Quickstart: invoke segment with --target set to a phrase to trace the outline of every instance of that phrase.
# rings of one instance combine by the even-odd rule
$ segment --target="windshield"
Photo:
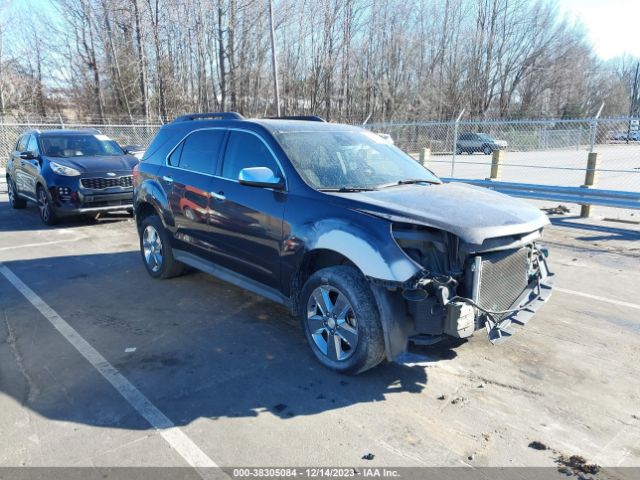
[[[422,166],[415,160],[376,134],[362,130],[358,131],[310,132],[285,132],[277,135],[278,140],[298,172],[308,184],[317,189],[370,189],[386,185],[410,181],[440,182],[434,174]]]
[[[83,156],[105,156],[124,155],[123,151],[115,141],[104,135],[98,134],[94,135],[90,134],[74,135],[53,135],[41,136],[40,141],[43,154],[47,156],[65,158]]]
[[[493,138],[489,135],[484,133],[480,133],[479,135],[478,133],[478,137],[484,140],[493,140]]]

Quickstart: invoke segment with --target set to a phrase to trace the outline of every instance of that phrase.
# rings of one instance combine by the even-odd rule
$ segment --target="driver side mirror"
[[[22,160],[32,160],[37,159],[37,157],[33,151],[24,151],[26,152],[21,152],[19,155]]]
[[[270,168],[266,167],[250,167],[248,168],[243,168],[239,173],[238,178],[238,182],[243,185],[279,189],[284,189],[284,180],[276,176]]]

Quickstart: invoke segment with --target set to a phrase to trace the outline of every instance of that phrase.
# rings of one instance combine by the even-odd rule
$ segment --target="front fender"
[[[343,220],[331,219],[326,219],[314,223],[306,243],[306,251],[324,249],[334,251],[349,259],[365,276],[380,280],[392,282],[403,282],[409,279],[420,270],[415,263],[401,250],[393,239],[391,232],[391,224],[387,222],[381,222],[377,219],[371,219],[367,228]]]

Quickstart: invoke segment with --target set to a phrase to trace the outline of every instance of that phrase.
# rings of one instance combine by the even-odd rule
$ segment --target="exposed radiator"
[[[525,247],[517,250],[510,250],[488,253],[481,256],[480,268],[475,272],[477,276],[477,297],[476,301],[480,307],[494,311],[501,311],[509,309],[525,290],[528,284],[529,260],[530,248]],[[508,315],[503,314],[494,316],[498,320]]]

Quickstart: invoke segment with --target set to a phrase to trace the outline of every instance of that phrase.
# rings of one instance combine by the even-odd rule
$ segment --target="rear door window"
[[[187,137],[179,147],[175,149],[169,159],[171,166],[178,166],[183,169],[206,174],[215,174],[220,150],[225,134],[225,130],[202,130],[194,132]]]

